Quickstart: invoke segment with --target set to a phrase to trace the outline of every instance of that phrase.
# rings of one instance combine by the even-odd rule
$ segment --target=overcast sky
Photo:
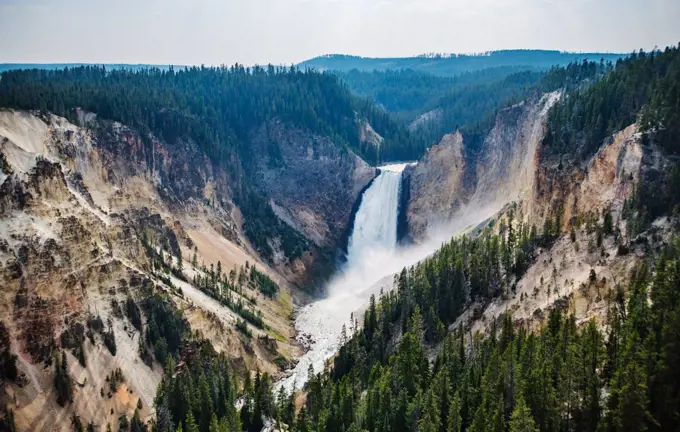
[[[289,64],[326,53],[343,53],[374,57],[407,56],[431,52],[461,53],[513,48],[537,48],[583,51],[629,52],[641,48],[650,49],[680,42],[680,0],[0,0],[0,62],[82,62],[107,63],[199,64],[266,63]]]

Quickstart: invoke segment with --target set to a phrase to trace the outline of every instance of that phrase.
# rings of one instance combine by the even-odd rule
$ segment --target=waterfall
[[[347,263],[330,282],[327,288],[328,297],[308,305],[300,310],[296,320],[299,342],[310,349],[301,357],[288,377],[276,382],[275,391],[282,387],[290,391],[294,387],[301,388],[307,380],[307,372],[310,366],[318,373],[323,369],[325,361],[336,353],[340,345],[343,325],[349,325],[350,316],[366,305],[378,282],[384,277],[395,271],[385,262],[396,263],[394,259],[397,243],[397,231],[400,191],[402,172],[407,164],[397,164],[379,167],[380,173],[364,193],[354,219],[353,229],[348,241]]]
[[[364,253],[380,248],[392,250],[397,246],[397,228],[400,192],[402,174],[405,164],[384,166],[380,168],[380,173],[363,195],[360,206],[356,214],[351,235],[348,242],[348,251],[347,256],[348,266],[357,265],[360,260],[365,259]]]

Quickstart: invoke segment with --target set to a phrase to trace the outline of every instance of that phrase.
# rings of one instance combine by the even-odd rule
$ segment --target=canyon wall
[[[19,430],[52,430],[57,424],[70,431],[71,417],[77,414],[86,425],[91,420],[116,424],[120,415],[130,416],[139,405],[143,421],[152,416],[155,392],[163,372],[163,364],[143,362],[140,341],[144,334],[131,325],[124,311],[129,303],[141,305],[156,292],[164,292],[193,329],[211,340],[216,349],[232,356],[236,370],[259,369],[277,377],[299,354],[291,318],[295,299],[303,296],[293,285],[306,281],[314,260],[308,256],[274,262],[262,259],[244,234],[242,216],[233,199],[240,173],[228,172],[201,154],[194,143],[179,141],[171,145],[153,136],[142,137],[134,130],[119,123],[99,120],[95,114],[79,112],[80,126],[46,113],[0,110],[0,319],[7,328],[13,352],[18,356],[19,379],[6,385],[2,400],[11,402]],[[258,164],[258,185],[283,220],[319,247],[332,247],[347,224],[356,198],[376,172],[350,151],[341,149],[327,139],[274,121],[252,133],[252,144],[273,147],[280,158],[263,158]],[[235,277],[254,267],[277,283],[280,291],[273,297],[265,296],[250,279],[230,297],[253,311],[265,322],[263,327],[249,326],[254,338],[250,339],[235,327],[241,312],[218,301],[199,288],[199,280],[221,271],[224,277]],[[69,374],[74,382],[74,402],[64,407],[58,406],[53,381],[54,370],[52,353],[63,351],[67,357]],[[106,378],[120,367],[126,382],[110,393]],[[93,322],[104,326],[71,347],[74,333],[78,342]],[[111,337],[117,348],[113,353],[105,343]],[[167,269],[183,268],[182,276]],[[158,268],[158,260],[164,260],[164,269]],[[74,356],[81,352],[84,362]]]

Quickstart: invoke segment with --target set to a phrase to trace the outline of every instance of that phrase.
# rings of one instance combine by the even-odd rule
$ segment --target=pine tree
[[[189,410],[186,416],[184,427],[185,432],[200,432],[198,426],[195,421],[194,417],[191,411],[192,410]]]
[[[296,422],[296,430],[299,432],[311,432],[311,428],[307,417],[307,413],[305,407],[303,406],[298,414],[298,416]]]
[[[201,429],[206,429],[210,422],[215,409],[211,394],[211,390],[206,375],[202,374],[199,379],[198,383],[198,387],[200,394],[200,411],[198,424],[201,426]]]
[[[447,432],[461,432],[462,428],[462,418],[460,413],[461,409],[461,405],[460,396],[457,391],[450,405],[449,410],[448,417]]]
[[[133,416],[130,426],[130,432],[147,432],[148,430],[147,425],[142,422],[139,416],[139,411],[140,410],[136,409]]]
[[[216,415],[213,411],[209,426],[208,430],[210,431],[208,432],[224,432],[220,426],[218,422],[218,420]]]
[[[184,268],[183,265],[183,260],[182,256],[181,249],[179,249],[176,256],[177,260],[177,268],[180,274],[181,273],[182,273]]]
[[[427,395],[423,409],[422,417],[418,423],[418,432],[439,432],[441,427],[441,421],[439,411],[439,404],[432,390],[430,390]]]
[[[651,418],[648,408],[647,375],[644,367],[645,361],[644,354],[637,345],[639,341],[636,336],[631,336],[628,340],[626,347],[626,361],[622,363],[615,379],[610,398],[611,402],[616,404],[611,411],[613,430],[619,432],[629,432],[638,431],[642,432],[647,431]]]
[[[539,430],[535,425],[531,412],[525,402],[524,398],[521,394],[517,401],[517,403],[513,411],[509,424],[509,432],[538,432]]]

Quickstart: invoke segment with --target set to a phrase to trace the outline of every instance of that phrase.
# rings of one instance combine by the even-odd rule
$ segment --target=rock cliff
[[[130,416],[139,405],[143,420],[152,415],[155,394],[164,366],[144,358],[139,346],[144,334],[132,325],[121,306],[131,302],[141,305],[156,292],[167,293],[174,308],[180,309],[191,327],[213,341],[215,348],[239,359],[236,363],[278,375],[300,349],[291,343],[294,333],[291,317],[294,290],[281,272],[259,258],[242,234],[238,208],[231,201],[230,175],[192,151],[190,142],[171,146],[152,136],[144,141],[134,130],[117,123],[98,121],[93,114],[82,115],[87,127],[77,126],[53,115],[0,109],[0,307],[0,320],[7,326],[20,375],[16,383],[6,384],[2,400],[11,404],[19,430],[70,430],[71,416],[78,415],[85,424],[92,421],[116,424],[120,415]],[[235,303],[246,304],[262,318],[264,326],[250,328],[255,338],[250,340],[235,328],[240,311],[218,301],[198,287],[197,278],[215,277],[215,270],[235,278],[253,266],[279,284],[279,293],[268,298],[251,282],[238,282],[241,289],[229,294]],[[73,402],[65,407],[57,405],[53,379],[52,354],[65,350],[74,387]],[[126,381],[111,392],[105,378],[119,368]],[[278,336],[275,344],[268,342],[268,332]],[[63,335],[77,333],[76,339]]]
[[[407,209],[408,234],[416,241],[421,241],[434,231],[445,229],[448,224],[457,219],[481,220],[492,215],[508,203],[521,199],[531,193],[533,186],[536,153],[543,136],[548,110],[560,98],[557,92],[535,97],[500,111],[490,132],[483,142],[476,158],[467,147],[465,136],[459,132],[445,135],[440,143],[432,147],[417,165],[405,173],[409,187],[409,198]]]
[[[415,166],[409,167],[405,170],[404,176],[409,198],[406,209],[408,233],[414,239],[422,238],[427,232],[428,228],[446,223],[466,204],[473,189],[473,182],[469,180],[470,169],[463,153],[463,136],[459,131],[444,136],[438,144],[431,147],[427,153]]]
[[[493,219],[506,218],[510,209],[523,220],[538,226],[548,217],[554,218],[559,208],[562,223],[555,241],[547,247],[539,249],[526,273],[514,283],[512,291],[485,304],[473,304],[454,326],[462,324],[469,326],[471,331],[487,330],[507,313],[512,313],[513,318],[528,325],[538,326],[543,323],[552,308],[567,310],[576,316],[579,325],[593,319],[600,324],[604,322],[611,293],[627,288],[636,267],[653,250],[660,251],[672,238],[672,222],[665,217],[653,222],[648,230],[638,235],[631,235],[624,213],[624,205],[642,178],[657,177],[668,168],[669,159],[653,144],[644,145],[637,125],[633,124],[605,139],[598,151],[585,161],[570,161],[566,159],[537,157],[532,188],[524,198],[501,210]],[[609,235],[602,233],[598,227],[605,226],[605,214],[613,224]]]
[[[270,203],[279,217],[305,236],[318,246],[332,248],[338,246],[346,230],[354,203],[363,189],[376,176],[376,171],[351,151],[339,147],[327,137],[313,135],[299,129],[290,127],[277,119],[263,125],[253,133],[252,140],[262,157],[258,159],[256,180],[258,185],[270,199]]]

